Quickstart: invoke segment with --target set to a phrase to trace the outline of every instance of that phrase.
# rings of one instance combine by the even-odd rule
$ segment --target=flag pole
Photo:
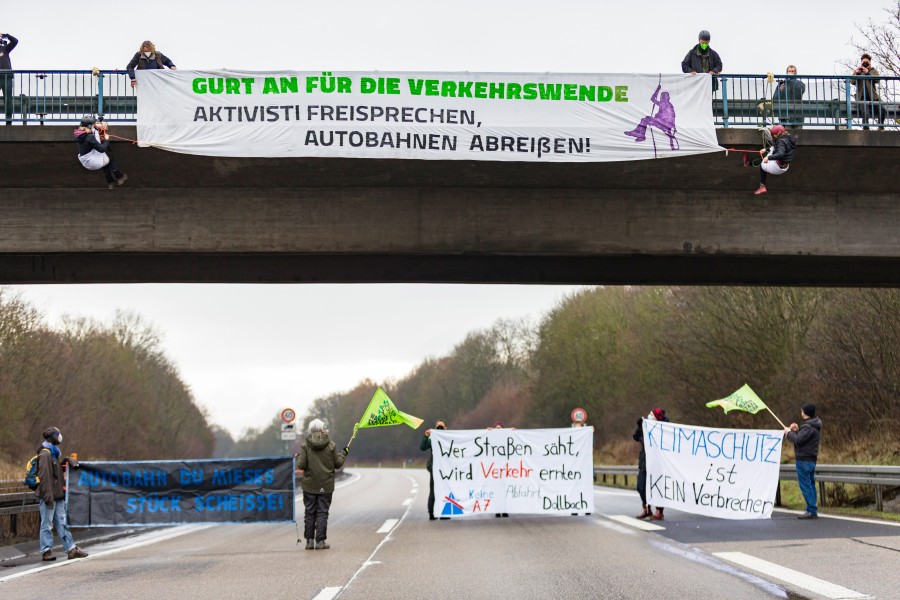
[[[354,428],[353,433],[351,437],[346,446],[348,449],[352,442],[355,438],[357,434],[359,426],[358,424],[354,424]]]
[[[776,419],[783,428],[787,428],[786,427],[782,421],[774,414],[768,406],[766,406],[766,410]]]

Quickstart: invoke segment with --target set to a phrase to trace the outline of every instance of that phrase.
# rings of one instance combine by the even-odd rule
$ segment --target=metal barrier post
[[[728,105],[727,82],[727,77],[720,77],[721,81],[722,96],[723,102],[723,127],[728,129]]]
[[[818,481],[819,493],[820,502],[819,503],[823,508],[826,504],[825,489],[825,481]]]
[[[852,109],[850,95],[850,88],[851,84],[849,76],[845,81],[845,92],[847,115],[846,120],[847,126],[847,130],[852,129]]]
[[[883,504],[883,493],[882,486],[878,485],[875,485],[875,496],[876,510],[880,512],[884,511]]]
[[[103,106],[103,97],[104,75],[103,73],[98,73],[98,96],[97,105],[98,117],[102,118],[104,113]]]

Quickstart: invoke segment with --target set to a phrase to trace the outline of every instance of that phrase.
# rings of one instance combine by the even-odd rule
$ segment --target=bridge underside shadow
[[[115,153],[130,178],[124,187],[107,191],[101,174],[84,171],[78,162],[70,127],[0,127],[0,283],[129,282],[452,282],[494,283],[900,285],[900,174],[900,135],[890,132],[801,130],[796,160],[788,174],[770,178],[769,194],[754,197],[759,171],[742,168],[739,155],[712,154],[674,159],[586,164],[340,159],[263,159],[195,157],[115,143]],[[759,134],[753,130],[720,130],[720,143],[725,147],[758,148]],[[133,138],[134,128],[118,128],[116,134]]]

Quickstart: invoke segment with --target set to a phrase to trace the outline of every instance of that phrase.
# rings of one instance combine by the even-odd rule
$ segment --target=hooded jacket
[[[64,483],[59,462],[60,453],[57,447],[49,449],[42,445],[38,450],[38,476],[40,480],[39,486],[35,491],[36,496],[44,501],[47,506],[52,506],[55,501],[63,500],[65,496]]]
[[[347,455],[345,451],[335,451],[335,445],[324,431],[318,431],[310,434],[306,439],[297,456],[297,468],[305,470],[300,484],[303,492],[315,494],[330,493],[334,492],[335,470],[342,467]]]
[[[795,459],[798,461],[807,461],[816,462],[818,454],[821,436],[822,422],[819,417],[812,417],[801,424],[797,432],[789,432],[786,437],[790,441],[794,444]]]
[[[797,142],[788,134],[784,134],[775,140],[771,151],[768,155],[769,160],[774,160],[780,163],[791,163],[794,157],[794,150]]]

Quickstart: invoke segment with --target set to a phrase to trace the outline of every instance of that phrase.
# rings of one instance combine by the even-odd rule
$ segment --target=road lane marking
[[[639,529],[646,531],[654,531],[665,530],[665,527],[624,515],[604,515],[608,519]]]
[[[376,533],[389,533],[399,521],[399,519],[387,519],[380,529],[378,529]]]
[[[336,587],[327,587],[322,589],[312,600],[333,600],[338,594],[338,593],[343,589],[340,586]]]
[[[412,503],[414,499],[412,498],[407,498],[402,504],[402,506],[407,506]]]
[[[71,560],[65,559],[45,565],[3,577],[0,577],[0,583],[28,575],[54,568],[58,568],[78,563],[132,549],[172,539],[190,533],[213,527],[215,525],[192,526],[189,525],[182,529],[161,536],[148,539],[124,546],[97,552],[92,551],[88,556],[84,558]]]
[[[880,520],[849,516],[828,514],[820,512],[818,513],[819,519],[823,518],[841,520],[845,520],[855,522],[874,524],[884,526],[889,526],[900,527],[900,522],[884,520]],[[790,514],[802,515],[805,511],[780,508],[775,508],[774,511]]]
[[[741,552],[719,552],[712,554],[717,557],[767,575],[828,598],[837,600],[871,598],[869,596],[788,568]]]

